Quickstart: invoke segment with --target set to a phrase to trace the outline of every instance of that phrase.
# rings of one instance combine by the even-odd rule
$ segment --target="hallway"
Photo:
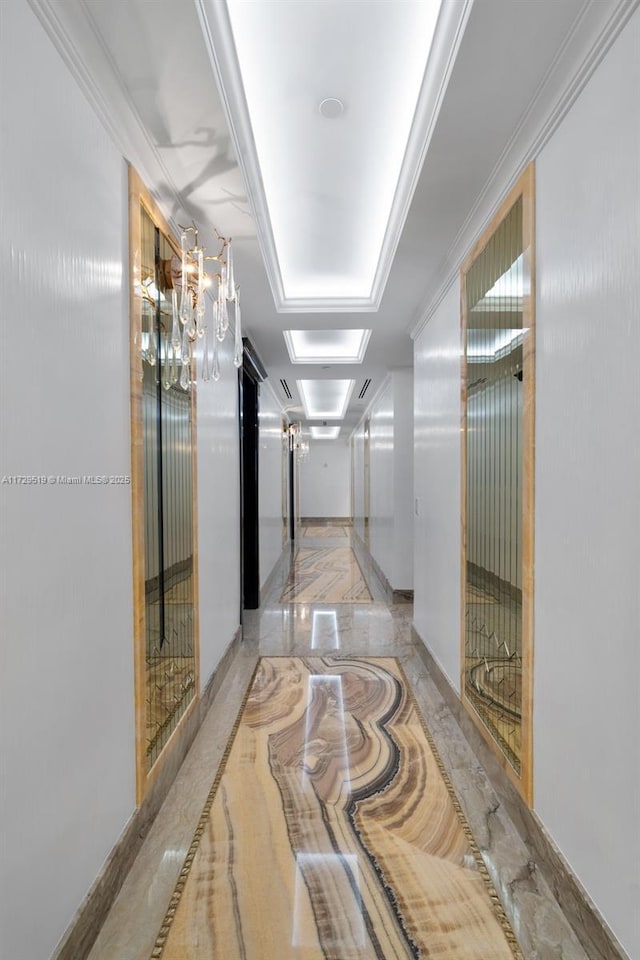
[[[4,344],[0,380],[0,960],[243,960],[375,960],[380,956],[502,960],[511,928],[525,960],[640,960],[640,443],[640,110],[640,0],[51,0],[1,0],[0,89],[18,93],[0,98],[0,193]],[[436,872],[468,881],[480,899],[436,896],[425,856]],[[216,862],[205,808],[234,859]],[[253,722],[259,702],[279,709],[286,689],[287,709]],[[494,913],[484,869],[509,922]]]
[[[321,958],[340,960],[428,956],[461,960],[495,960],[512,957],[528,960],[587,959],[453,717],[434,684],[412,636],[410,604],[389,604],[364,552],[349,527],[303,527],[293,562],[285,550],[261,609],[247,612],[243,641],[190,752],[90,954],[90,960],[167,960]],[[317,869],[312,862],[329,842],[327,815],[333,824],[343,790],[348,795],[359,776],[363,779],[362,801],[390,792],[387,819],[403,830],[412,819],[420,827],[410,842],[397,838],[368,852],[358,812],[358,852],[354,853],[355,833],[342,841],[338,868]],[[302,576],[309,591],[308,554],[344,547],[347,537],[372,598],[371,602],[314,603],[293,599],[291,586]],[[296,803],[285,805],[287,833],[278,834],[279,806],[252,802],[273,788],[272,741],[283,736],[274,720],[284,719],[284,741],[299,720],[298,747],[304,754],[301,767],[292,766],[293,790],[306,814],[296,818]],[[356,759],[349,775],[336,785],[347,755],[375,715],[403,713],[397,734],[375,740],[370,764],[367,751]],[[266,709],[270,763],[259,768],[259,751],[242,740],[245,756],[256,754],[255,769],[237,762],[241,705],[251,710],[257,730]],[[345,693],[350,673],[368,675],[370,686],[365,706]],[[383,676],[397,678],[403,707],[390,711]],[[400,746],[397,768],[375,780],[390,743]],[[328,751],[337,766],[327,785],[313,779]],[[307,673],[316,675],[315,711],[307,709],[301,690],[315,686]],[[412,804],[411,782],[424,766],[425,779]],[[387,881],[394,862],[402,880],[395,889]],[[435,752],[414,728],[420,728],[423,717]],[[368,835],[384,832],[373,812]],[[435,856],[418,853],[432,842]],[[508,914],[494,901],[496,887]],[[464,835],[467,822],[477,847]],[[450,872],[465,882],[444,881]],[[394,782],[398,791],[395,811],[392,802]],[[226,907],[217,915],[213,898]],[[316,801],[321,811],[314,820],[312,806]],[[396,847],[403,855],[385,859]],[[408,763],[401,743],[406,734]],[[228,806],[219,802],[231,790]],[[312,914],[303,893],[302,874]],[[246,698],[257,676],[253,697]],[[246,831],[252,838],[243,848]]]

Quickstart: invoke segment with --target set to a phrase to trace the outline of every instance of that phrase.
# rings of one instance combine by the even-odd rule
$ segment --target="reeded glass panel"
[[[146,752],[147,770],[152,767],[195,693],[194,622],[194,576],[192,458],[192,404],[189,390],[183,390],[171,366],[170,344],[172,324],[171,293],[171,270],[164,269],[174,255],[173,249],[142,207],[141,212],[141,260],[142,306],[145,563],[146,685]]]
[[[517,774],[521,773],[522,754],[523,658],[523,347],[526,331],[524,305],[529,286],[523,253],[523,200],[520,196],[465,273],[466,345],[466,558],[464,686],[466,698]]]

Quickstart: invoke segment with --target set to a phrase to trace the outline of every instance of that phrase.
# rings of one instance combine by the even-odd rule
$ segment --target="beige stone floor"
[[[353,541],[372,599],[371,603],[283,603],[279,600],[289,575],[287,551],[272,583],[270,593],[259,610],[245,612],[244,638],[187,757],[119,893],[87,960],[149,960],[215,779],[219,777],[243,698],[261,657],[302,658],[312,664],[316,658],[398,658],[418,708],[424,718],[501,901],[511,921],[526,960],[588,960],[536,863],[536,850],[525,844],[432,678],[420,652],[421,644],[412,631],[411,604],[388,605],[366,555]],[[348,719],[342,736],[336,697],[332,708],[325,711],[308,745],[325,740],[334,745],[331,752],[333,767],[351,746],[354,732]],[[232,827],[239,816],[249,834],[258,838],[272,830],[265,818],[271,806],[248,804],[238,795],[230,806],[228,793],[226,805]],[[413,760],[420,735],[409,715],[397,737],[410,757],[404,775],[428,771],[428,760]],[[248,870],[267,878],[274,877],[273,866],[283,863],[281,853],[264,845],[261,858],[252,860]],[[244,954],[218,950],[206,954],[208,960],[263,960],[262,939],[256,949]],[[305,894],[300,882],[304,868],[316,875],[314,857],[288,873],[287,884],[294,897]],[[282,960],[296,960],[298,955],[292,928],[279,927]],[[340,777],[321,775],[321,751],[307,750],[307,764],[321,776],[325,786],[339,784]],[[254,918],[266,941],[276,927],[272,917],[257,909]],[[314,919],[300,907],[299,939],[313,933]],[[274,733],[280,734],[279,755],[289,739],[292,747],[296,739],[283,731],[287,717],[274,722]],[[340,876],[329,860],[321,879],[330,891]],[[216,874],[202,876],[201,897],[216,880]],[[224,912],[225,922],[237,930],[237,917]],[[421,813],[410,814],[410,804],[405,813],[414,824],[421,822]],[[296,800],[303,803],[307,794],[297,783]],[[265,773],[256,788],[265,789],[269,774]],[[224,830],[229,831],[222,804],[221,812]],[[291,844],[283,850],[292,864]],[[430,787],[438,782],[437,776],[429,776]],[[400,812],[394,819],[405,817],[404,803]],[[229,858],[221,844],[218,855]],[[365,761],[358,769],[367,776]],[[358,902],[351,887],[351,904]],[[271,794],[280,788],[272,781]],[[371,960],[386,954],[370,953]],[[397,839],[398,851],[406,841]],[[481,960],[494,960],[490,953]],[[352,960],[347,953],[340,960]]]
[[[342,538],[347,538],[347,526],[336,524],[328,524],[326,525],[306,525],[302,527],[302,537]]]
[[[386,659],[283,658],[262,658],[222,777],[211,796],[211,806],[201,821],[193,861],[151,956],[168,960],[205,960],[230,957],[278,960],[284,956],[308,960],[361,960],[423,956],[436,960],[510,960],[521,955],[503,911],[490,896],[495,894],[478,851],[471,844],[396,660]]]
[[[363,603],[371,603],[372,597],[352,548],[348,546],[330,547],[303,546],[296,548],[295,561],[280,599],[284,603],[302,603],[319,602],[338,603],[342,602]]]

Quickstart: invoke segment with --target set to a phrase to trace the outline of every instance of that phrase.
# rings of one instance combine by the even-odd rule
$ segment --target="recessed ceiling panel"
[[[307,419],[342,419],[346,411],[355,382],[354,380],[344,379],[337,380],[329,379],[325,380],[298,380],[297,384]]]
[[[260,241],[276,304],[281,311],[377,310],[405,219],[471,1],[441,4],[443,0],[323,0],[317,3],[306,0],[197,0],[255,215]]]
[[[346,330],[285,330],[283,334],[292,363],[362,363],[372,330],[358,329]]]
[[[338,426],[311,426],[310,429],[311,438],[318,440],[332,440],[338,438],[341,428]]]

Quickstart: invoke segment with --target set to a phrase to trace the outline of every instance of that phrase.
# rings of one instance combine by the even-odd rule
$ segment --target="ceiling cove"
[[[317,4],[296,0],[274,0],[264,4],[249,0],[195,0],[214,73],[241,168],[276,309],[280,312],[333,312],[374,311],[378,309],[473,0],[361,0],[357,3],[329,0]]]

